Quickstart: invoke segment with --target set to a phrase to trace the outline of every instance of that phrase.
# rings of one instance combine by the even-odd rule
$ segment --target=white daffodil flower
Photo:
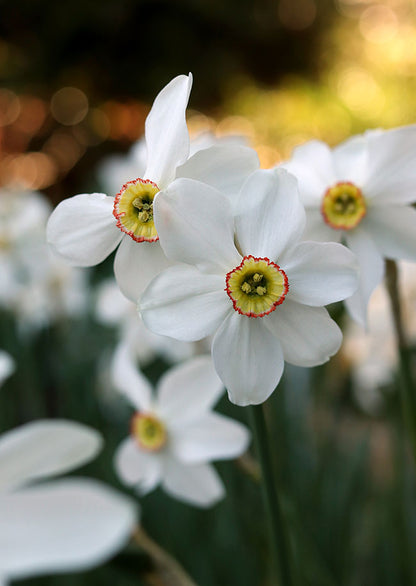
[[[385,131],[369,131],[362,135],[353,137],[331,150],[324,142],[311,141],[295,149],[292,159],[283,166],[298,177],[300,194],[307,211],[307,228],[305,236],[312,240],[344,242],[357,256],[360,267],[360,283],[357,292],[345,302],[352,317],[363,325],[366,324],[368,301],[375,288],[382,280],[384,273],[383,257],[416,261],[416,211],[409,204],[416,201],[415,183],[416,179],[416,125]]]
[[[15,368],[15,364],[13,358],[6,352],[0,349],[0,387],[6,379],[14,372]]]
[[[172,80],[156,97],[145,124],[146,164],[133,178],[126,178],[115,198],[99,193],[78,195],[61,202],[51,216],[48,224],[47,238],[54,250],[69,263],[79,266],[92,266],[101,262],[118,247],[114,264],[115,276],[123,294],[135,302],[142,290],[155,275],[169,264],[158,243],[158,236],[153,219],[153,200],[160,191],[165,189],[178,177],[189,177],[212,185],[221,190],[236,194],[245,179],[259,164],[257,154],[250,148],[238,145],[222,145],[200,150],[190,157],[190,142],[185,115],[193,77],[181,75]]]
[[[5,585],[9,580],[25,578],[45,573],[84,570],[104,562],[126,543],[136,521],[136,509],[131,500],[96,481],[74,478],[49,482],[40,482],[84,464],[96,456],[101,447],[101,438],[98,433],[82,425],[68,421],[39,420],[0,435],[0,584]]]
[[[161,194],[155,207],[156,224],[165,253],[171,258],[193,266],[179,265],[169,268],[154,279],[138,304],[144,323],[153,331],[182,340],[196,340],[216,332],[213,340],[212,351],[215,367],[227,390],[231,401],[240,405],[261,403],[271,394],[281,377],[285,360],[295,365],[312,366],[326,362],[339,348],[343,335],[323,306],[351,295],[357,287],[357,273],[354,254],[340,244],[300,242],[305,223],[305,213],[298,196],[296,179],[284,170],[254,172],[243,186],[237,205],[235,219],[227,199],[210,187],[196,193],[192,181],[184,179]]]
[[[135,367],[125,348],[120,347],[115,356],[113,366],[114,384],[130,401],[136,410],[131,423],[131,435],[119,447],[115,457],[116,470],[125,484],[136,487],[140,494],[147,494],[160,484],[165,491],[175,498],[200,507],[207,507],[214,504],[224,496],[224,486],[213,466],[208,463],[212,460],[235,458],[247,449],[249,438],[248,430],[242,424],[210,411],[223,392],[223,386],[216,374],[209,357],[197,357],[171,369],[163,375],[154,393],[147,381]]]

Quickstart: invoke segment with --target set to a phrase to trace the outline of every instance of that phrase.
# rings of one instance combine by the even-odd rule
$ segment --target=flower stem
[[[407,428],[412,448],[414,459],[416,463],[416,391],[413,379],[409,350],[404,329],[402,315],[399,290],[397,264],[391,260],[386,260],[386,284],[388,293],[390,298],[390,302],[396,336],[400,366],[400,387],[403,417]]]
[[[263,492],[271,533],[272,554],[274,559],[277,573],[279,586],[292,586],[292,580],[290,568],[290,560],[291,560],[289,539],[282,512],[281,501],[278,493],[276,479],[273,468],[266,423],[262,405],[251,406],[251,415],[252,425],[257,452],[261,467]]]

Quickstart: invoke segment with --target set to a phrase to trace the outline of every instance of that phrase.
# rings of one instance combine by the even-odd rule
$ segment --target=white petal
[[[145,132],[147,151],[147,162],[145,177],[150,179],[163,189],[174,179],[176,167],[185,162],[189,154],[189,135],[186,123],[186,110],[192,85],[192,74],[188,76],[182,75],[176,77],[160,91],[154,102],[146,121]]]
[[[196,465],[185,465],[172,459],[165,464],[165,475],[162,481],[162,485],[166,492],[173,497],[192,505],[205,508],[212,506],[224,497],[225,493],[224,487],[222,482],[214,468],[210,465],[206,464]]]
[[[51,214],[47,227],[47,239],[53,250],[70,264],[77,266],[93,266],[101,262],[114,250],[121,239],[122,233],[116,225],[116,220],[112,213],[113,209],[114,199],[103,194],[94,193],[78,195],[62,201]]]
[[[199,356],[168,370],[160,379],[157,390],[157,397],[155,408],[158,414],[169,423],[169,427],[174,429],[180,428],[204,415],[217,402],[224,391],[223,384],[216,373],[210,356]]]
[[[416,125],[400,128],[385,131],[371,132],[366,133],[368,153],[368,177],[366,183],[363,187],[365,197],[376,198],[377,204],[404,204],[416,201],[415,182],[416,177],[415,166],[416,132]]]
[[[166,268],[171,265],[160,246],[159,242],[136,242],[128,236],[124,236],[114,258],[114,271],[118,286],[124,295],[132,301],[137,302],[140,296],[153,278]]]
[[[282,375],[284,364],[282,350],[278,339],[270,333],[262,322],[263,318],[250,318],[233,311],[217,331],[213,341],[212,351],[215,367],[227,390],[230,400],[238,405],[258,404],[264,402],[276,387]]]
[[[242,260],[234,245],[234,225],[230,201],[222,194],[212,187],[191,179],[177,179],[164,191],[157,194],[154,205],[154,218],[161,245],[168,257],[178,262],[183,262],[196,265],[203,270],[212,272],[219,269],[226,272],[237,266]]]
[[[288,298],[303,304],[314,306],[321,306],[345,299],[350,296],[358,289],[358,263],[354,254],[341,244],[332,243],[303,242],[294,247],[280,262],[287,275],[289,283],[289,291]]]
[[[360,135],[349,138],[332,150],[333,163],[338,182],[344,181],[348,181],[353,183],[360,187],[364,184],[368,171],[368,156],[367,143],[365,135]]]
[[[257,171],[250,176],[242,188],[236,207],[236,216],[235,221],[236,235],[240,249],[243,255],[252,255],[258,257],[267,257],[274,262],[284,250],[299,240],[305,227],[305,212],[298,195],[296,179],[283,169]]]
[[[343,230],[334,229],[325,223],[320,209],[310,208],[306,208],[306,227],[302,237],[302,240],[325,242],[340,242],[343,235]]]
[[[416,261],[416,210],[409,206],[372,206],[365,219],[365,227],[377,246],[382,255],[388,258]]]
[[[352,318],[365,327],[367,319],[367,309],[369,298],[376,287],[382,280],[384,273],[384,261],[376,245],[370,235],[364,229],[359,226],[347,234],[347,243],[349,247],[356,255],[358,260],[360,272],[359,277],[359,286],[357,292],[345,301],[346,306]]]
[[[249,441],[250,435],[246,427],[240,423],[217,413],[209,413],[176,431],[173,435],[171,448],[176,457],[184,463],[201,463],[213,460],[234,458],[242,454],[247,448]]]
[[[83,570],[101,564],[124,546],[136,522],[136,507],[131,500],[97,482],[76,479],[56,482],[24,490],[20,492],[0,496],[0,571],[10,578],[20,578],[44,573]]]
[[[331,149],[324,142],[313,140],[295,148],[290,161],[284,163],[282,166],[295,175],[298,181],[300,197],[305,207],[319,205],[322,198],[326,190],[338,180],[334,167]]]
[[[218,327],[232,307],[231,301],[225,292],[225,276],[206,274],[201,273],[194,267],[183,265],[178,265],[168,269],[155,278],[146,290],[139,303],[139,311],[146,326],[152,331],[159,334],[169,336],[184,341],[195,341],[212,334]]]
[[[176,178],[182,177],[194,179],[210,185],[223,193],[234,202],[244,182],[250,174],[259,168],[259,161],[257,153],[251,148],[236,144],[224,145],[215,145],[199,151],[191,157],[180,167],[177,169]]]
[[[14,372],[15,368],[15,363],[11,356],[7,353],[1,350],[0,351],[0,385]]]
[[[267,327],[280,341],[285,361],[298,366],[315,366],[326,362],[331,356],[337,352],[342,341],[342,333],[335,321],[331,319],[326,309],[322,307],[312,307],[300,304],[287,299],[276,310],[264,318]]]
[[[140,448],[132,438],[126,438],[118,448],[115,454],[114,464],[118,475],[123,482],[129,486],[135,486],[141,495],[143,495],[153,490],[159,484],[162,474],[162,460],[159,453],[146,452]]]
[[[152,389],[149,383],[145,377],[140,371],[134,362],[131,350],[126,344],[119,344],[116,349],[112,363],[111,373],[114,386],[129,399],[134,407],[139,411],[146,411],[150,409],[152,404]]]
[[[0,436],[0,491],[8,490],[27,483],[33,480],[66,472],[82,465],[94,458],[100,450],[102,445],[101,436],[94,430],[83,425],[71,421],[59,420],[39,420],[19,427]]]

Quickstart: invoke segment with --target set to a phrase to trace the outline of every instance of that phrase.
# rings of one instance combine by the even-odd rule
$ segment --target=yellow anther
[[[258,286],[256,289],[256,293],[261,296],[265,294],[266,294],[267,290],[265,287]]]
[[[255,273],[253,276],[253,281],[256,283],[258,283],[263,279],[263,275],[259,274],[260,273]]]
[[[143,208],[143,204],[141,198],[138,197],[133,200],[132,205],[138,209],[142,209]]]
[[[241,285],[241,289],[244,293],[248,294],[250,293],[252,289],[250,285],[246,282],[245,282]]]
[[[140,213],[139,211],[138,218],[139,220],[144,223],[148,221],[150,217],[150,214],[146,211],[141,211]]]

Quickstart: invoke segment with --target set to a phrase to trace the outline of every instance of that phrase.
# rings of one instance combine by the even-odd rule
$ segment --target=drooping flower
[[[66,472],[84,464],[95,457],[101,446],[101,438],[95,431],[70,421],[53,421],[39,420],[3,434],[0,437],[0,580],[2,586],[9,581],[45,573],[84,570],[102,563],[123,547],[132,531],[136,520],[136,507],[128,498],[96,481],[75,478],[45,482],[45,479]]]
[[[283,165],[298,178],[301,199],[306,207],[307,219],[306,237],[312,240],[344,242],[357,256],[360,267],[360,283],[357,292],[346,300],[347,309],[354,319],[365,326],[369,298],[377,285],[381,282],[384,274],[384,257],[416,261],[416,211],[409,204],[416,201],[416,169],[414,164],[416,145],[416,125],[384,131],[372,131],[353,137],[331,150],[324,142],[311,141],[295,149],[292,159]]]
[[[161,270],[169,264],[158,244],[158,237],[153,218],[153,200],[158,192],[165,189],[178,177],[190,177],[213,185],[217,188],[237,193],[242,183],[250,172],[258,167],[258,157],[252,149],[238,145],[222,145],[200,150],[189,158],[190,144],[185,115],[193,77],[181,75],[172,80],[158,95],[146,120],[145,132],[146,152],[146,165],[133,177],[126,177],[115,198],[98,193],[77,195],[61,202],[52,214],[48,224],[48,241],[56,252],[70,263],[79,266],[92,266],[101,262],[118,246],[114,266],[115,276],[123,294],[135,301],[148,282]]]
[[[113,370],[114,385],[129,399],[136,411],[131,420],[131,434],[118,448],[115,458],[115,466],[120,477],[128,486],[134,486],[142,496],[160,485],[166,492],[175,498],[200,507],[211,506],[224,496],[224,488],[221,480],[210,462],[216,459],[228,459],[236,457],[243,453],[248,445],[249,433],[243,425],[219,414],[212,412],[212,408],[223,392],[223,386],[216,374],[209,357],[200,356],[172,368],[164,374],[154,392],[145,378],[135,367],[125,347],[120,347],[115,356]]]
[[[233,402],[242,405],[261,403],[269,396],[281,378],[285,360],[295,365],[311,366],[323,363],[338,350],[343,335],[323,306],[351,295],[357,286],[357,278],[354,254],[340,244],[300,242],[305,222],[305,213],[299,199],[295,178],[284,170],[256,171],[248,178],[241,191],[234,218],[229,202],[211,187],[196,193],[192,181],[183,179],[158,196],[155,207],[156,224],[165,253],[173,260],[188,263],[169,268],[153,280],[139,302],[139,309],[146,325],[153,331],[182,340],[196,340],[216,332],[213,340],[212,351],[215,367]]]

